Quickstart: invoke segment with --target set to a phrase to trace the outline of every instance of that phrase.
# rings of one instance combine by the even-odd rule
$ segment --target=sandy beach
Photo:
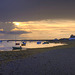
[[[75,75],[75,47],[72,48],[57,49],[56,49],[41,53],[33,55],[29,57],[23,59],[19,59],[17,60],[11,61],[5,64],[2,64],[0,67],[0,75]]]

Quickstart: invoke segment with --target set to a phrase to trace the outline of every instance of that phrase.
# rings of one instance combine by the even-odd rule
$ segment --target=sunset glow
[[[17,22],[12,22],[16,25],[19,26],[21,24]]]
[[[31,39],[35,39],[33,38],[37,39],[41,38],[42,39],[46,39],[44,38],[48,39],[52,38],[50,39],[57,38],[65,38],[63,37],[68,38],[71,34],[75,34],[75,21],[73,20],[58,20],[60,19],[56,20],[52,20],[48,19],[48,20],[33,21],[21,22],[13,22],[15,26],[16,24],[17,26],[17,28],[15,27],[16,28],[11,31],[15,31],[17,30],[22,31],[28,31],[32,32],[28,34],[23,34],[19,36],[22,37],[26,37]]]
[[[0,31],[4,31],[0,33],[5,34],[5,32],[11,32],[9,31],[15,32],[19,32],[20,33],[21,31],[21,34],[17,35],[19,37],[17,38],[24,39],[52,39],[59,38],[57,39],[64,38],[69,38],[71,34],[75,34],[75,20],[70,20],[66,19],[68,20],[59,19],[55,19],[51,20],[52,19],[48,19],[46,20],[32,21],[18,22],[8,22],[2,23],[1,21],[0,25],[1,25],[4,27],[0,29]],[[2,25],[6,25],[8,29],[7,29]],[[13,35],[10,36],[13,37],[14,37],[14,33]],[[2,34],[1,36],[3,36]]]
[[[0,31],[3,31],[3,29],[0,29]]]

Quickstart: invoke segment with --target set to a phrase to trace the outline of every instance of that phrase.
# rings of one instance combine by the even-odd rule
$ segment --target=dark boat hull
[[[22,49],[22,47],[13,47],[12,46],[13,50],[18,49]]]

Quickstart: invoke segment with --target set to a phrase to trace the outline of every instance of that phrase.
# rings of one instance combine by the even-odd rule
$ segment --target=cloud
[[[73,0],[67,0],[69,1],[65,0],[1,0],[0,3],[0,21],[30,21],[35,20],[50,19],[63,19],[61,18],[66,19],[75,19],[75,1]]]
[[[10,31],[14,28],[15,28],[14,24],[11,22],[0,22],[0,29],[3,29],[5,31]]]
[[[30,33],[32,32],[22,31],[0,31],[0,34],[19,34],[17,35],[23,34]]]

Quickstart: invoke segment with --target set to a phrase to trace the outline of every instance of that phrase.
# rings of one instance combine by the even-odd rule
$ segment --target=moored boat
[[[16,42],[14,46],[12,48],[13,50],[20,49],[20,50],[23,49],[27,49],[25,48],[26,44],[27,43],[21,42],[23,43],[19,42],[21,43]]]
[[[12,46],[13,50],[18,49],[22,49],[21,45],[20,47],[13,47]]]
[[[11,47],[14,49],[12,50],[18,49],[22,49],[21,44],[16,42],[15,45],[15,46]]]

